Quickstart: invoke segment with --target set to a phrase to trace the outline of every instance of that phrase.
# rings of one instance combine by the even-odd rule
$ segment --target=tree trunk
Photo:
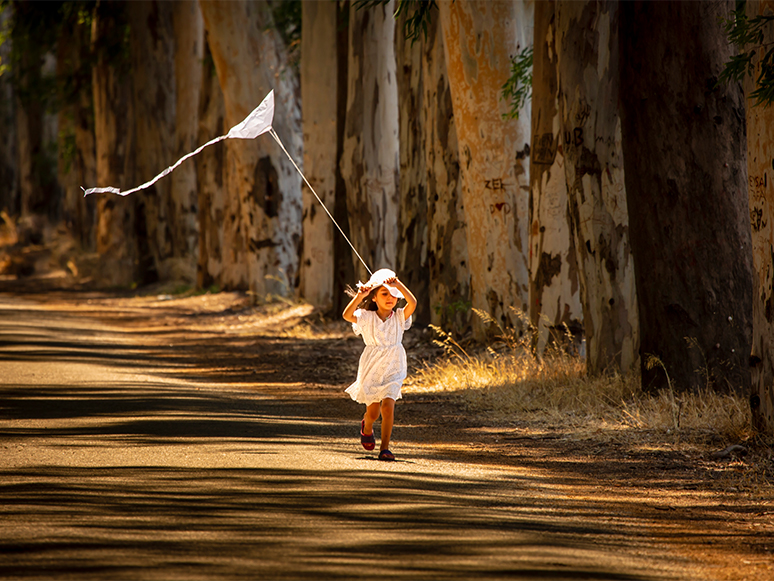
[[[172,21],[173,3],[153,0],[140,0],[126,4],[131,27],[131,53],[134,93],[134,105],[136,128],[136,146],[135,153],[136,175],[140,183],[147,181],[173,163],[175,126],[175,88],[174,37]],[[152,257],[152,264],[146,258],[141,267],[150,271],[149,281],[157,276],[162,280],[172,280],[170,264],[173,255],[172,220],[170,206],[172,179],[163,179],[138,194],[138,218],[144,217],[146,223],[137,225],[145,231],[148,248]]]
[[[202,89],[204,30],[203,20],[196,0],[180,0],[172,3],[172,11],[174,42],[174,75],[175,83],[174,148],[171,163],[198,147],[198,119],[200,95]],[[171,233],[172,251],[166,270],[170,279],[190,283],[196,282],[199,231],[198,226],[198,203],[197,170],[195,163],[187,161],[171,174],[168,227]]]
[[[7,75],[1,75],[0,80],[0,211],[6,210],[11,216],[19,213],[19,196],[17,166],[17,146],[16,116],[15,107],[16,99],[13,87]],[[0,28],[4,28],[11,15],[12,10],[10,4],[5,4],[0,10]],[[11,41],[0,44],[0,61],[6,63],[10,60]]]
[[[224,258],[225,198],[224,186],[226,181],[225,162],[226,144],[222,143],[204,149],[197,160],[199,225],[199,255],[197,277],[198,288],[206,288],[213,285],[226,286],[222,277]],[[198,144],[203,144],[218,136],[227,132],[224,119],[225,115],[223,97],[209,50],[206,46],[205,51],[200,104]]]
[[[366,9],[356,9],[353,3],[350,10],[347,107],[344,149],[341,161],[341,170],[346,183],[351,241],[372,271],[382,268],[397,269],[398,225],[398,173],[399,169],[398,136],[398,112],[394,41],[395,27],[393,2]],[[368,280],[368,273],[353,254],[354,269],[361,281]]]
[[[55,143],[57,131],[47,126],[46,107],[41,89],[44,76],[53,76],[55,64],[54,56],[47,53],[42,40],[33,40],[39,31],[39,20],[41,16],[36,6],[30,2],[16,2],[14,6],[14,26],[11,36],[12,43],[18,42],[17,50],[19,58],[15,65],[14,75],[16,82],[16,119],[20,208],[22,217],[36,220],[36,234],[41,234],[39,217],[54,218],[59,210],[59,191],[55,171],[56,163],[49,152],[53,148],[48,146]]]
[[[729,17],[733,2],[627,2],[621,4],[621,75],[622,128],[627,198],[630,216],[630,239],[635,265],[640,320],[643,386],[650,389],[672,386],[683,391],[711,387],[718,390],[748,392],[750,381],[748,362],[751,347],[752,283],[752,259],[747,188],[746,145],[743,96],[738,85],[715,87],[718,74],[732,55],[719,18]],[[657,365],[648,364],[650,355],[660,359]]]
[[[490,2],[482,0],[459,0],[439,4],[461,162],[462,188],[466,216],[472,302],[473,306],[490,314],[503,325],[518,325],[519,317],[512,309],[522,310],[526,308],[529,284],[528,257],[529,150],[530,112],[528,105],[521,112],[518,120],[503,120],[509,106],[501,98],[501,91],[510,74],[510,58],[532,43],[532,2]],[[476,335],[482,339],[485,330],[481,321],[475,320]]]
[[[425,56],[425,38],[420,38],[415,41],[405,37],[404,30],[406,15],[405,11],[396,22],[395,43],[399,122],[399,195],[398,242],[396,271],[418,299],[414,317],[416,322],[424,326],[430,322],[428,257],[427,187],[427,170],[424,149],[426,143],[425,134],[424,71],[422,66]]]
[[[20,208],[22,216],[45,213],[45,207],[38,193],[40,189],[36,178],[37,174],[34,160],[40,159],[42,148],[42,105],[35,99],[25,102],[17,95],[15,106],[16,116],[18,161]]]
[[[422,79],[422,99],[421,118],[424,129],[422,149],[425,157],[427,200],[429,290],[428,294],[431,322],[447,331],[462,336],[469,330],[471,317],[470,306],[470,283],[464,210],[462,201],[458,141],[443,45],[443,36],[439,17],[435,14],[429,25],[427,39],[423,40]]]
[[[346,182],[341,171],[341,161],[344,149],[346,124],[349,48],[349,22],[350,6],[348,2],[341,1],[337,3],[337,95],[336,157],[337,161],[336,170],[334,217],[345,234],[349,237],[349,217]],[[343,236],[335,235],[333,244],[335,273],[334,282],[333,308],[335,313],[340,313],[351,299],[346,290],[355,280],[355,269],[352,250]]]
[[[335,2],[303,2],[302,7],[301,89],[303,117],[304,161],[305,175],[328,210],[333,213],[336,200],[336,181],[337,149],[332,146],[332,136],[336,136],[337,120],[337,9]],[[310,190],[304,186],[303,195],[303,248],[300,277],[300,293],[308,302],[324,311],[330,311],[333,305],[334,269],[333,236],[340,236],[328,215]]]
[[[212,195],[210,219],[218,215],[219,209],[221,217],[220,224],[212,224],[207,234],[210,271],[221,288],[234,288],[245,289],[249,287],[247,251],[247,226],[244,222],[241,200],[241,191],[235,171],[236,165],[242,163],[242,158],[236,155],[244,149],[244,144],[229,139],[223,143],[223,186],[210,189],[212,194],[205,192],[205,197]],[[212,57],[215,73],[218,78],[218,90],[223,99],[224,126],[221,135],[242,119],[235,119],[237,114],[228,115],[222,80],[219,73],[213,46],[218,46],[219,53],[225,51],[217,37],[230,35],[231,31],[211,31],[208,15],[211,9],[217,18],[217,7],[200,1],[200,7],[204,18],[208,48]],[[219,176],[216,159],[212,159],[211,169],[215,185]],[[211,157],[219,153],[220,146],[215,146],[212,152],[204,151]],[[229,2],[229,8],[238,8],[237,4]],[[216,93],[214,89],[210,94],[213,99]],[[216,228],[220,229],[219,235],[215,236]],[[219,201],[217,194],[218,190],[221,196]],[[231,17],[226,25],[231,25]],[[227,68],[224,63],[220,68]]]
[[[122,30],[125,23],[124,6],[121,2],[102,1],[96,6],[92,23],[92,43],[95,48],[96,60],[93,70],[94,121],[96,152],[96,183],[114,185],[123,189],[133,187],[131,181],[134,177],[131,164],[133,143],[133,119],[131,77],[112,63],[109,54],[116,51],[110,49],[123,39]],[[134,198],[108,195],[98,197],[97,214],[98,218],[96,245],[100,257],[99,282],[108,286],[128,286],[136,280],[138,254],[134,229]]]
[[[637,363],[639,342],[634,265],[630,253],[627,210],[618,108],[619,81],[618,62],[618,3],[613,1],[597,2],[577,2],[560,0],[557,4],[557,28],[559,106],[564,136],[563,148],[571,225],[583,305],[583,321],[587,347],[587,369],[592,375],[608,371],[626,373]]]
[[[752,390],[750,399],[753,427],[761,434],[774,434],[774,308],[774,293],[772,288],[774,274],[774,185],[770,185],[769,174],[774,180],[774,159],[769,148],[774,140],[774,109],[760,105],[754,107],[749,99],[746,116],[747,126],[747,157],[749,202],[752,234],[753,266],[753,335],[751,367]],[[747,2],[747,16],[751,18],[774,11],[774,2],[767,0],[752,0]],[[754,90],[754,78],[747,76],[744,88],[747,95]],[[768,47],[774,39],[771,29],[767,27],[763,42]],[[757,60],[755,75],[759,73],[759,60]]]
[[[227,140],[227,198],[225,203],[224,246],[229,250],[224,257],[223,279],[227,287],[248,287],[258,299],[270,295],[290,295],[297,280],[302,221],[301,179],[280,148],[265,134],[254,141]],[[201,6],[211,51],[224,97],[227,128],[242,121],[273,88],[275,92],[275,111],[273,127],[294,159],[300,161],[302,152],[297,75],[289,68],[285,46],[273,25],[270,8],[266,2],[221,2],[201,1]]]
[[[63,188],[63,218],[68,230],[84,250],[93,250],[95,243],[95,228],[96,224],[95,209],[98,202],[97,196],[83,197],[82,187],[96,186],[96,169],[91,71],[89,66],[90,32],[86,27],[80,26],[73,20],[62,27],[58,41],[57,74],[60,79],[69,79],[67,94],[63,94],[58,116],[59,135],[58,144],[58,166],[59,180]]]
[[[530,269],[529,318],[538,333],[536,349],[541,354],[550,340],[562,339],[566,329],[578,335],[582,332],[583,319],[576,254],[570,223],[564,153],[560,145],[562,138],[562,122],[558,108],[557,48],[556,37],[557,33],[555,13],[556,0],[535,3],[532,99],[532,144],[530,160]]]

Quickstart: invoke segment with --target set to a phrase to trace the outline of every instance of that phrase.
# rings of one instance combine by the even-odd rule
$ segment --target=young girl
[[[358,292],[344,310],[342,318],[353,324],[354,333],[362,335],[366,346],[360,358],[357,380],[346,391],[354,400],[367,406],[360,428],[361,443],[367,451],[375,448],[373,425],[381,413],[381,439],[379,459],[392,462],[395,458],[389,447],[394,418],[395,401],[401,398],[401,385],[407,374],[406,354],[402,344],[403,332],[411,326],[411,318],[417,303],[416,298],[397,278],[392,270],[382,269],[373,274],[365,285],[358,284]],[[407,305],[403,308],[394,310],[399,298],[405,298]]]

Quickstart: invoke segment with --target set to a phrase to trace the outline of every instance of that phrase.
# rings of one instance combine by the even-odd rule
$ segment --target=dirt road
[[[602,464],[580,465],[589,460],[558,458],[542,445],[512,440],[508,458],[498,452],[490,433],[452,422],[448,404],[408,397],[398,405],[394,463],[377,462],[357,441],[360,408],[341,394],[356,365],[358,342],[340,338],[294,338],[281,334],[283,322],[304,313],[270,312],[261,320],[241,321],[242,302],[237,296],[203,297],[184,303],[167,296],[139,298],[68,292],[22,296],[0,292],[0,579],[462,579],[643,580],[772,579],[772,567],[761,550],[741,551],[761,532],[723,528],[732,506],[676,479],[668,492],[608,479]],[[740,535],[731,548],[726,543],[729,534]]]

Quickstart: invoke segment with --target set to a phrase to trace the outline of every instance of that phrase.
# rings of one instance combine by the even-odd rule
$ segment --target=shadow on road
[[[395,464],[369,461],[353,437],[360,408],[342,396],[342,360],[355,358],[359,348],[337,338],[330,346],[306,339],[232,336],[216,332],[183,333],[179,330],[122,325],[137,314],[112,315],[110,328],[93,324],[99,309],[75,312],[0,301],[0,558],[0,578],[155,579],[329,579],[365,577],[404,579],[594,579],[645,580],[702,578],[681,550],[703,543],[722,547],[729,539],[720,529],[725,507],[662,507],[644,491],[627,488],[626,482],[606,482],[609,460],[560,454],[553,439],[525,442],[515,440],[507,457],[469,447],[471,432],[422,421],[430,410],[453,405],[437,395],[432,402],[404,402],[409,421],[395,430],[406,449]],[[673,487],[693,485],[667,469],[661,477]],[[642,463],[632,456],[625,460],[634,476]]]

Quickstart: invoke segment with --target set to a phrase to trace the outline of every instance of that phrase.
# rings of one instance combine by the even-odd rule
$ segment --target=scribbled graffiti
[[[495,212],[500,212],[505,215],[511,214],[511,206],[506,202],[500,202],[498,203],[490,204],[490,214],[495,214]]]
[[[758,196],[752,200],[750,211],[750,215],[751,227],[754,232],[759,232],[767,227],[768,223],[769,215],[768,209],[765,197],[761,196]]]
[[[759,195],[762,195],[764,191],[767,186],[767,174],[768,173],[764,172],[763,176],[750,175],[748,179],[749,187],[752,193]]]
[[[753,208],[750,210],[751,224],[753,231],[758,232],[767,226],[768,222],[763,215],[763,210],[759,208]]]
[[[580,127],[575,127],[572,132],[568,131],[564,131],[564,141],[567,146],[574,145],[575,147],[579,147],[583,145],[584,141],[583,134],[583,129]]]
[[[507,184],[500,178],[493,179],[489,179],[485,180],[485,189],[496,190],[504,190]]]
[[[533,148],[533,162],[537,164],[552,165],[556,154],[556,148],[557,144],[555,139],[553,133],[545,133],[539,136],[535,135],[533,138],[534,147]]]
[[[590,117],[591,113],[591,106],[585,103],[580,104],[577,112],[575,116],[576,124],[578,126],[584,125],[586,120]]]
[[[769,213],[766,198],[768,183],[767,173],[765,171],[762,176],[758,175],[750,175],[748,179],[749,193],[751,201],[750,214],[751,227],[754,232],[759,232],[768,226]]]

